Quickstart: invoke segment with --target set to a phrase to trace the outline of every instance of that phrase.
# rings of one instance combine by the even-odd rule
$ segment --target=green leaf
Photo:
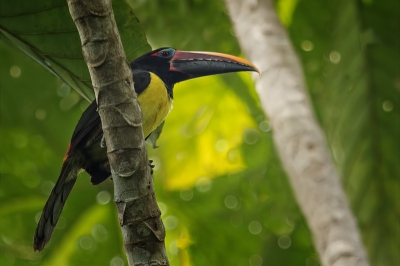
[[[80,39],[76,27],[71,18],[67,4],[65,0],[39,1],[35,2],[27,0],[23,0],[11,1],[1,0],[0,19],[0,37],[8,41],[23,51],[32,58],[53,73],[78,92],[81,96],[90,101],[94,98],[94,93],[91,85],[89,73],[86,64],[83,59]],[[143,31],[131,8],[123,1],[118,1],[113,4],[114,13],[119,31],[128,61],[132,61],[139,56],[150,50],[150,46],[148,45]]]
[[[354,212],[357,217],[372,265],[394,265],[400,261],[400,257],[396,249],[400,235],[399,227],[395,226],[400,216],[400,203],[398,189],[400,185],[399,175],[400,147],[399,139],[400,133],[400,65],[399,16],[399,2],[385,1],[330,1],[322,3],[316,1],[300,2],[292,22],[290,30],[293,41],[302,58],[310,91],[322,125],[326,133],[333,157],[343,177],[343,181]]]

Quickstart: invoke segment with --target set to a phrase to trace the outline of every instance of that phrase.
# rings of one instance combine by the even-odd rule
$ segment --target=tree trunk
[[[136,94],[134,90],[131,71],[126,59],[114,17],[110,0],[67,0],[70,12],[79,32],[81,40],[83,55],[88,66],[94,88],[105,139],[114,185],[114,200],[116,204],[126,252],[129,265],[169,265],[164,246],[165,231],[160,217],[161,213],[157,205],[154,192],[152,172],[148,162],[141,122],[142,117]]]
[[[250,60],[260,69],[261,73],[256,82],[256,88],[264,110],[270,119],[274,134],[274,141],[300,206],[306,218],[313,235],[314,242],[321,261],[323,265],[361,265],[365,266],[369,264],[360,238],[358,229],[341,186],[339,176],[328,151],[325,138],[314,116],[307,93],[300,64],[287,36],[276,15],[271,0],[225,0],[239,41],[243,50]]]

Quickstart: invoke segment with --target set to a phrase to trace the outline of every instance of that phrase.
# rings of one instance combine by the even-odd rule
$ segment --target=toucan
[[[134,88],[142,111],[142,123],[143,133],[146,138],[162,123],[172,108],[173,98],[173,88],[176,83],[195,78],[210,75],[242,71],[259,71],[253,64],[243,59],[230,55],[212,52],[193,52],[181,51],[170,48],[161,48],[145,54],[133,61],[130,65],[133,75]],[[68,196],[75,182],[80,171],[85,170],[91,177],[92,184],[96,185],[107,179],[111,174],[104,141],[100,118],[98,113],[95,99],[83,113],[74,131],[64,159],[59,177],[45,205],[34,236],[34,251],[41,251],[50,240]]]

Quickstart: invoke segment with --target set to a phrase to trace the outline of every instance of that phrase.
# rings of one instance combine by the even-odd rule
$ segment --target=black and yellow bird
[[[243,59],[229,55],[210,52],[190,52],[180,51],[170,48],[161,48],[148,53],[135,60],[130,64],[133,74],[134,87],[142,110],[142,124],[144,136],[148,137],[163,121],[172,108],[173,94],[173,88],[176,83],[190,79],[204,76],[231,72],[246,71],[258,71],[254,65]],[[97,109],[97,104],[95,100],[83,113],[74,131],[67,151],[64,160],[59,178],[48,199],[43,211],[34,236],[34,250],[41,251],[49,241],[55,228],[67,198],[75,182],[80,171],[85,170],[91,177],[92,184],[99,184],[110,176],[110,169],[105,147],[102,142],[103,136],[100,119]]]

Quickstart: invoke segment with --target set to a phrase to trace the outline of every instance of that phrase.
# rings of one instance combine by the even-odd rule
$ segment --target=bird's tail
[[[56,184],[51,192],[50,196],[45,205],[39,222],[34,236],[34,245],[33,247],[35,251],[42,251],[44,247],[49,241],[55,228],[58,221],[67,198],[76,181],[79,170],[72,162],[69,158],[65,160],[62,166],[61,172]]]

